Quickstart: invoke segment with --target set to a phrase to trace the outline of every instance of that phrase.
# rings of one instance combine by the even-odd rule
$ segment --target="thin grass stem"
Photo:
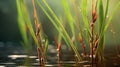
[[[114,40],[116,46],[116,50],[118,56],[119,54],[119,47],[118,43],[115,32],[113,24],[111,22],[110,26],[111,30]]]

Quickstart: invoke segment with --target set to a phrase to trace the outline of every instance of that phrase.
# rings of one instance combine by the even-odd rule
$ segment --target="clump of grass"
[[[43,7],[38,0],[36,0],[36,1],[41,9],[42,9],[47,16],[50,20],[51,22],[55,27],[59,33],[61,33],[62,36],[66,43],[70,48],[71,45],[71,47],[74,51],[79,61],[81,61],[81,58],[77,48],[76,47],[73,43],[70,36],[69,35],[65,29],[65,28],[58,17],[56,15],[47,3],[46,0],[42,0],[45,5],[48,9],[51,14],[52,14],[53,18],[48,14],[48,13]],[[64,0],[62,1],[65,7],[65,8],[69,8],[66,1]],[[71,27],[72,29],[72,34],[74,35],[75,32],[74,31],[73,27]],[[68,19],[71,20],[71,19],[69,19],[73,17],[69,14],[71,13],[69,13]],[[71,22],[70,25],[71,26],[72,26]],[[53,20],[54,17],[55,20]],[[68,14],[67,11],[66,13]],[[72,20],[72,21],[73,21],[74,20]],[[56,21],[56,22],[55,23],[55,21]]]
[[[120,2],[118,3],[112,13],[108,19],[107,21],[106,17],[107,19],[108,8],[109,4],[109,0],[107,0],[106,5],[105,11],[103,8],[103,4],[102,0],[99,0],[99,40],[100,38],[98,45],[98,47],[96,51],[96,55],[98,56],[99,60],[99,61],[103,61],[104,60],[104,56],[103,58],[104,54],[103,56],[105,45],[105,33],[112,19],[112,18],[116,12],[119,6],[120,6]]]
[[[30,52],[29,50],[31,50],[30,47],[32,46],[29,45],[30,43],[28,39],[27,31],[25,30],[26,28],[27,27],[29,31],[29,32],[33,39],[37,47],[39,61],[40,65],[43,65],[43,61],[47,58],[45,58],[47,50],[48,45],[48,41],[46,37],[45,42],[44,44],[42,41],[44,37],[41,24],[39,22],[37,14],[35,5],[34,0],[32,0],[32,2],[34,10],[35,23],[36,27],[35,25],[36,29],[36,34],[35,34],[30,18],[29,13],[27,9],[27,7],[24,1],[25,0],[16,0],[16,2],[18,10],[18,22],[22,36],[24,44],[26,48],[27,52],[31,53]]]
[[[95,0],[90,1],[92,2],[92,11],[91,16],[92,14],[92,20],[90,25],[89,23],[89,19],[87,17],[87,2],[88,2],[87,0],[83,0],[82,3],[83,3],[82,6],[83,4],[82,9],[82,13],[84,24],[87,30],[87,35],[89,39],[90,37],[90,42],[88,41],[90,43],[91,49],[91,57],[92,67],[93,65],[93,59],[94,61],[93,55],[95,55],[95,59],[97,59],[99,61],[103,61],[104,59],[104,54],[103,56],[105,45],[105,33],[109,25],[111,20],[112,20],[112,18],[116,12],[118,8],[120,5],[119,3],[117,4],[109,19],[107,21],[107,16],[109,5],[109,0],[107,0],[105,8],[105,11],[104,9],[102,0],[98,0],[94,1]],[[94,31],[95,26],[95,22],[96,23],[98,22],[98,33],[95,29]],[[97,21],[96,21],[98,17],[99,21]],[[94,3],[95,1],[96,3],[96,4]]]
[[[38,18],[39,18],[37,13],[36,4],[42,9],[45,14],[49,19],[53,25],[57,30],[58,32],[58,36],[55,40],[57,46],[58,54],[58,63],[60,60],[60,53],[62,42],[64,39],[66,46],[67,44],[68,48],[72,48],[72,49],[75,53],[76,58],[77,56],[77,62],[79,62],[83,60],[79,52],[79,48],[78,46],[79,42],[82,46],[84,55],[85,57],[87,54],[85,44],[88,44],[90,47],[91,59],[91,63],[93,67],[94,60],[101,61],[105,60],[104,59],[104,55],[105,41],[105,33],[114,15],[120,6],[120,2],[118,3],[112,13],[108,19],[107,20],[107,16],[109,9],[109,0],[106,0],[106,4],[104,9],[103,5],[104,7],[103,2],[102,0],[92,0],[90,1],[86,0],[82,0],[82,5],[80,14],[82,14],[83,26],[81,24],[80,19],[78,13],[79,15],[79,9],[77,8],[79,5],[80,4],[76,5],[75,2],[78,0],[72,0],[73,4],[73,8],[74,8],[75,15],[71,12],[69,4],[67,0],[61,0],[64,10],[65,17],[68,22],[67,24],[68,24],[70,32],[67,31],[65,23],[62,23],[65,21],[62,21],[64,17],[60,16],[62,17],[57,16],[53,10],[49,5],[46,0],[42,0],[42,2],[41,2],[38,0],[32,0],[33,9],[34,13],[34,17],[35,27],[36,31],[34,33],[34,31],[31,20],[30,19],[29,13],[26,6],[24,2],[24,0],[16,0],[18,11],[18,18],[20,30],[23,38],[24,43],[27,49],[28,50],[30,50],[30,48],[28,49],[27,47],[29,47],[29,42],[26,30],[25,29],[26,25],[28,27],[30,35],[31,35],[37,47],[39,61],[40,65],[44,64],[45,61],[43,60],[46,60],[46,56],[47,48],[49,43],[47,39],[47,37],[45,37],[42,27],[42,25]],[[92,2],[91,8],[92,7],[91,15],[91,19],[88,18],[88,2]],[[86,28],[86,32],[83,32],[83,29]],[[78,32],[76,32],[76,29],[78,29]],[[98,22],[98,27],[96,25]],[[97,31],[96,28],[96,26],[97,27]],[[42,40],[46,39],[45,40],[45,41]],[[95,58],[94,56],[95,54]],[[84,35],[85,34],[87,35]]]

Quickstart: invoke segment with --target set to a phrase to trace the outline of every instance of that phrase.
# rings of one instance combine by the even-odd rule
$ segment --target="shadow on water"
[[[16,43],[9,43],[9,45],[3,45],[3,43],[0,43],[0,67],[25,67],[24,65],[26,61],[26,58],[29,58],[30,64],[31,66],[35,67],[39,67],[39,65],[38,61],[39,61],[37,57],[36,52],[32,51],[35,53],[29,56],[27,55],[26,54],[23,48],[23,47]],[[83,61],[76,63],[75,60],[75,56],[73,52],[67,52],[63,51],[62,54],[61,58],[60,58],[61,60],[58,64],[57,53],[55,50],[57,49],[55,47],[51,45],[48,50],[47,58],[47,62],[45,62],[45,67],[91,67],[90,57],[87,58],[87,61]],[[120,67],[120,58],[119,54],[118,57],[115,51],[115,48],[112,47],[112,49],[110,46],[106,48],[105,53],[105,61],[97,63],[94,63],[95,67],[97,66],[98,67]]]

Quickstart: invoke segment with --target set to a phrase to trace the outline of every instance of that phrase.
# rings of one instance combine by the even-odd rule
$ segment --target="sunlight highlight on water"
[[[33,58],[37,58],[37,56],[33,56],[23,55],[8,55],[8,58],[14,59],[21,58],[28,58],[26,57]]]
[[[6,67],[4,66],[0,66],[1,67]]]

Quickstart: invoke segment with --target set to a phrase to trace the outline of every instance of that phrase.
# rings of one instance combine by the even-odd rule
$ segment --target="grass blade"
[[[22,6],[21,4],[23,14],[25,19],[24,19],[29,29],[30,33],[34,40],[37,47],[40,48],[40,46],[37,39],[34,31],[32,25],[30,18],[28,13],[29,13],[25,4],[23,0],[22,1]]]
[[[28,40],[27,35],[26,29],[26,25],[24,21],[21,9],[21,1],[20,0],[16,0],[17,7],[18,13],[18,23],[22,37],[25,45],[26,49],[29,48]]]
[[[74,22],[72,15],[70,11],[70,8],[67,0],[62,0],[62,3],[64,7],[64,11],[68,20],[69,23],[68,23],[70,27],[72,32],[72,36],[75,37]]]
[[[104,15],[103,4],[102,0],[99,0],[99,33],[101,34],[102,31],[105,23],[104,22]]]
[[[104,21],[104,23],[107,17],[109,5],[109,0],[107,0],[106,8],[105,12]]]
[[[87,2],[88,4],[87,0],[82,0],[82,15],[84,24],[87,29],[88,32],[87,32],[89,36],[90,32],[90,26],[87,16]]]
[[[114,15],[117,11],[120,6],[120,0],[117,5],[116,5],[114,9],[107,22],[105,26],[104,31],[105,32],[103,32],[104,34],[107,29]]]

